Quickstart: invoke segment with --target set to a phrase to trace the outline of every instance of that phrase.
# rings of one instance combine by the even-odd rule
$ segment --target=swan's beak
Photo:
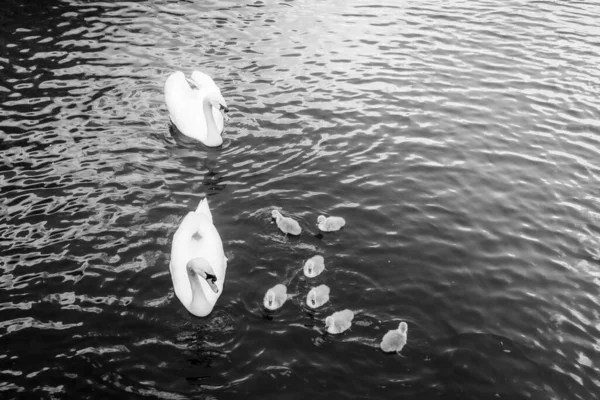
[[[207,282],[210,287],[213,291],[213,292],[218,293],[218,288],[215,283],[211,280],[207,280]]]
[[[229,116],[226,114],[229,112],[229,108],[226,106],[222,104],[219,104],[219,110],[222,114],[225,122],[229,120]]]
[[[216,276],[208,273],[207,272],[206,281],[210,287],[213,291],[213,292],[218,293],[218,288],[215,283],[216,279],[217,280]]]

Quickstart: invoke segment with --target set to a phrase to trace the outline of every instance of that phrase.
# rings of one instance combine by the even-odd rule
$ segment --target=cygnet
[[[345,331],[351,327],[351,322],[354,317],[354,313],[350,310],[346,309],[338,312],[336,312],[330,316],[325,319],[325,325],[329,333],[333,334],[337,334],[341,333]]]
[[[327,232],[336,231],[340,229],[345,226],[345,222],[344,218],[340,217],[330,216],[332,217],[327,217],[320,215],[317,219],[317,224],[320,231]]]
[[[324,259],[321,255],[316,255],[305,262],[304,266],[304,275],[307,277],[312,278],[317,276],[323,272],[324,268]]]
[[[276,219],[276,223],[279,229],[286,234],[296,235],[300,235],[301,231],[301,228],[298,222],[289,217],[285,217],[277,210],[272,210],[272,218]]]
[[[266,292],[264,299],[264,305],[267,309],[271,310],[275,310],[279,308],[284,304],[287,299],[287,289],[285,285],[281,284],[277,284]]]
[[[406,322],[400,322],[400,323],[397,329],[388,331],[384,336],[381,342],[380,347],[384,352],[395,352],[399,353],[403,348],[406,344],[407,340],[407,326]]]
[[[320,307],[329,301],[330,288],[327,285],[323,284],[319,286],[311,289],[307,295],[306,302],[308,306],[312,308],[316,308]]]

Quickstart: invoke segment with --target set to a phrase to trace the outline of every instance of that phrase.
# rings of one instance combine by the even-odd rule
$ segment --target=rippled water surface
[[[0,389],[2,398],[217,398],[600,399],[600,4],[589,1],[295,1],[59,1],[32,2],[5,0],[0,18],[0,347]],[[172,236],[184,216],[207,196],[230,263],[223,293],[209,318],[192,317],[175,297],[168,268]],[[174,69],[189,73],[197,68],[214,77],[231,109],[223,147],[210,150],[172,130],[163,97],[163,82]],[[401,321],[408,323],[408,343],[400,355],[381,352],[379,340]],[[336,337],[324,332],[324,317],[347,307],[356,313],[352,329]],[[304,231],[298,238],[281,235],[269,214],[275,206],[299,221]],[[265,291],[277,283],[286,283],[291,299],[273,313],[261,306]],[[331,287],[330,303],[314,311],[304,304],[309,289],[322,283]],[[315,221],[319,214],[343,216],[348,224],[341,232],[319,234]],[[305,260],[317,253],[325,256],[326,272],[311,281],[300,271]]]

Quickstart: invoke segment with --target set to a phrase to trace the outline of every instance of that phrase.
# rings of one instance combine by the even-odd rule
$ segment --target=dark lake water
[[[214,398],[499,399],[600,399],[600,3],[589,1],[263,1],[26,1],[4,0],[0,17],[0,398]],[[191,316],[174,295],[168,267],[172,237],[183,217],[207,196],[230,263],[224,291],[210,317]],[[189,73],[197,68],[214,77],[231,109],[223,147],[211,150],[172,131],[163,96],[164,79],[175,69]],[[408,323],[408,343],[400,355],[382,353],[379,340],[401,321]],[[351,329],[338,337],[324,333],[324,317],[347,307],[356,314]],[[267,288],[285,282],[292,297],[281,309],[267,314],[261,303]],[[274,206],[298,220],[304,231],[299,237],[284,237],[269,216]],[[340,232],[318,235],[315,218],[321,214],[344,216],[348,225]],[[306,293],[320,283],[331,287],[330,303],[314,311],[304,304]],[[301,273],[304,261],[317,253],[325,256],[326,272],[311,281]]]

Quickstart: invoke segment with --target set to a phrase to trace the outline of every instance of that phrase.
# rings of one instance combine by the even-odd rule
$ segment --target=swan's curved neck
[[[202,104],[207,126],[207,136],[205,141],[205,145],[213,147],[218,146],[222,144],[222,138],[220,133],[217,127],[213,114],[213,109],[212,105],[209,100],[208,97],[204,97]]]
[[[202,287],[200,283],[198,273],[200,273],[197,266],[193,266],[189,262],[187,266],[188,274],[192,291],[192,300],[190,305],[190,309],[193,310],[194,315],[203,316],[208,315],[212,309],[211,305],[209,303]]]

